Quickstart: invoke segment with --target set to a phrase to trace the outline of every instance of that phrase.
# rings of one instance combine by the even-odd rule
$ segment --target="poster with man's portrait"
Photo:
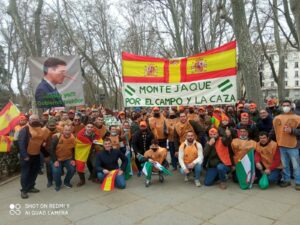
[[[34,96],[38,108],[47,109],[57,107],[76,106],[80,105],[84,105],[84,97],[82,83],[82,78],[80,64],[78,56],[60,56],[58,57],[30,57],[29,62],[30,76],[34,92]]]

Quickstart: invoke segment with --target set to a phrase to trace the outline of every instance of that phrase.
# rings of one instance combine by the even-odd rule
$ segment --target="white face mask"
[[[289,113],[291,109],[289,106],[285,106],[282,108],[284,113]]]

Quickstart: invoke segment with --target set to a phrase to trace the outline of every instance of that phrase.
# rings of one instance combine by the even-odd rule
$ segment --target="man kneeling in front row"
[[[126,186],[125,178],[124,174],[123,174],[126,168],[127,162],[127,157],[119,150],[113,149],[111,140],[109,138],[105,138],[104,141],[104,151],[101,151],[97,152],[96,157],[96,164],[97,176],[100,182],[102,183],[107,175],[111,172],[110,171],[118,169],[119,170],[117,175],[115,179],[115,184],[117,188],[124,189]],[[118,161],[120,158],[122,162],[122,163],[120,167],[119,168]]]
[[[281,174],[281,162],[279,149],[276,142],[273,141],[269,139],[268,135],[269,134],[265,132],[261,132],[259,135],[259,141],[255,150],[256,175],[259,181],[263,173],[267,174],[268,179],[270,183],[274,183],[277,184],[280,182]]]
[[[195,140],[195,135],[193,131],[188,131],[186,134],[186,140],[180,145],[179,150],[178,159],[181,167],[180,172],[185,175],[185,181],[187,182],[192,171],[194,171],[195,178],[194,180],[197,187],[201,186],[200,180],[200,176],[202,168],[203,156],[203,149],[200,143]]]

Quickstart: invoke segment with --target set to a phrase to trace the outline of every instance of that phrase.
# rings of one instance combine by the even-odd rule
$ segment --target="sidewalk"
[[[185,183],[179,172],[175,172],[174,177],[166,177],[165,182],[160,184],[157,176],[153,176],[153,185],[145,189],[143,178],[134,177],[127,182],[127,188],[123,190],[116,190],[110,193],[100,191],[100,185],[89,182],[85,186],[80,188],[74,187],[70,189],[62,188],[60,192],[55,192],[54,187],[46,188],[46,175],[38,176],[36,187],[42,191],[36,194],[30,194],[29,199],[20,199],[20,189],[19,178],[0,187],[0,211],[1,225],[36,225],[43,225],[52,224],[61,225],[65,224],[88,225],[120,225],[142,224],[146,225],[161,224],[184,225],[207,225],[211,224],[220,225],[300,225],[300,194],[293,187],[281,188],[276,186],[264,191],[255,186],[252,190],[241,191],[236,183],[228,182],[228,190],[220,190],[217,186],[196,188],[193,182]],[[16,213],[19,206],[21,215],[9,215]],[[72,181],[75,185],[78,180],[77,174]],[[47,214],[59,213],[64,215],[62,216]],[[38,214],[42,215],[25,215],[25,213]]]

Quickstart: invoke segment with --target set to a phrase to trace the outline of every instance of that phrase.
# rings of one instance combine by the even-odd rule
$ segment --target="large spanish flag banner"
[[[124,103],[125,107],[144,106],[165,106],[188,105],[205,105],[210,104],[212,105],[231,104],[236,102],[236,76],[237,72],[236,59],[236,42],[234,41],[217,48],[193,56],[182,58],[167,59],[144,56],[140,56],[124,52],[122,54],[123,85]]]
[[[21,113],[17,107],[11,102],[10,102],[1,110],[0,115],[0,135],[7,135],[10,131],[14,129],[14,127],[18,124],[19,120],[19,115],[20,117]]]

